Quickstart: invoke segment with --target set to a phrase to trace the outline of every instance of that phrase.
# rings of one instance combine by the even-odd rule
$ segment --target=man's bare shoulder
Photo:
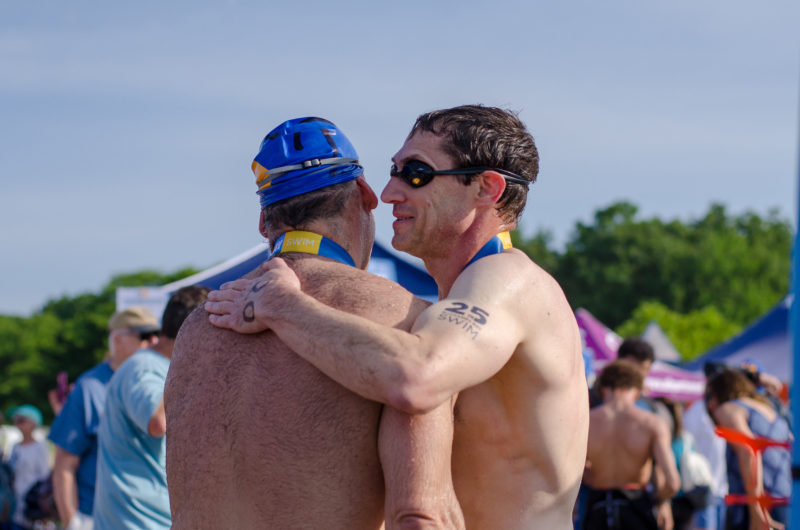
[[[553,277],[523,252],[512,248],[502,253],[484,258],[467,268],[459,279],[461,286],[467,285],[504,298],[503,303],[520,305],[544,313],[571,316],[572,312],[561,287]]]
[[[645,430],[653,434],[668,435],[669,433],[669,425],[665,419],[652,412],[648,411],[636,406],[632,406],[629,410],[628,413],[631,418],[639,422]]]
[[[525,286],[532,291],[536,293],[541,300],[554,308],[565,310],[572,314],[571,310],[561,287],[554,277],[523,252],[515,248],[513,252],[508,252],[509,256],[513,256],[520,271],[524,273],[524,278],[526,282]]]
[[[397,283],[363,270],[328,261],[310,259],[286,260],[300,278],[303,291],[323,302],[344,311],[362,316],[379,323],[408,330],[419,315],[430,303],[417,297]]]
[[[644,427],[648,429],[654,427],[667,426],[666,421],[657,415],[641,408],[633,404],[626,405],[622,407],[616,406],[610,402],[606,402],[590,410],[590,419],[617,418],[627,421],[639,423]]]
[[[219,356],[209,354],[229,349],[234,344],[245,344],[254,340],[259,335],[242,335],[232,331],[215,327],[209,322],[208,314],[202,306],[196,309],[184,320],[176,339],[170,364],[170,375],[179,372],[194,372],[201,368],[197,360],[207,362]],[[168,375],[168,386],[172,383]]]
[[[204,308],[200,306],[193,311],[183,322],[176,338],[176,347],[172,357],[181,353],[182,345],[188,342],[196,343],[202,346],[207,337],[218,335],[217,331],[227,331],[211,325],[208,319],[208,314]]]
[[[536,264],[524,253],[516,249],[508,249],[502,253],[485,257],[467,267],[455,282],[445,303],[454,301],[478,307],[492,316],[492,322],[501,324],[488,329],[505,340],[514,340],[510,350],[517,369],[523,368],[536,394],[546,392],[563,400],[584,399],[587,395],[585,375],[581,353],[581,340],[574,314],[561,289],[553,277]],[[587,410],[581,421],[589,419]]]

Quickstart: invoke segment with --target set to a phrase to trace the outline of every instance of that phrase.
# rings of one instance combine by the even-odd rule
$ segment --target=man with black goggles
[[[297,277],[281,259],[272,259],[262,267],[263,275],[255,280],[242,280],[208,297],[212,324],[248,333],[270,328],[297,354],[352,392],[416,415],[433,409],[457,395],[452,462],[453,483],[469,529],[572,528],[572,513],[586,458],[589,413],[580,337],[572,310],[555,280],[520,251],[511,248],[507,230],[515,228],[526,201],[528,186],[538,173],[538,153],[532,137],[514,113],[495,108],[472,105],[422,114],[393,160],[395,164],[380,199],[393,206],[393,247],[421,258],[439,286],[440,301],[422,312],[408,333],[333,309],[302,293]],[[432,177],[453,174],[453,179]]]

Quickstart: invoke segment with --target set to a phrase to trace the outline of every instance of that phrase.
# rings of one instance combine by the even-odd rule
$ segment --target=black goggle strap
[[[470,168],[462,168],[450,170],[434,171],[433,174],[438,175],[479,174],[486,171],[494,171],[502,175],[507,181],[523,185],[527,188],[530,182],[511,172],[497,168],[485,167],[472,167]]]

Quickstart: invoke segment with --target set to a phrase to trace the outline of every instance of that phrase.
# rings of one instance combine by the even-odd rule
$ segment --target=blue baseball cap
[[[266,135],[252,164],[262,208],[279,201],[329,186],[357,178],[363,174],[363,168],[359,162],[357,152],[343,132],[330,121],[316,117],[306,117],[285,121]]]

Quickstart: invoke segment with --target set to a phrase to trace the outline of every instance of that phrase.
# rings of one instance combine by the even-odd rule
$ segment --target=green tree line
[[[57,373],[65,370],[73,383],[81,373],[102,360],[107,352],[107,323],[115,308],[115,296],[117,287],[130,286],[158,286],[183,278],[198,271],[190,268],[185,268],[169,274],[148,270],[114,276],[98,293],[86,293],[75,296],[66,296],[50,300],[38,311],[28,318],[0,315],[0,366],[3,376],[0,380],[0,402],[4,414],[11,407],[26,403],[33,404],[40,408],[47,422],[52,419],[52,412],[47,400],[47,392],[55,387]]]
[[[688,222],[640,219],[635,205],[620,201],[595,212],[591,224],[577,223],[562,250],[554,247],[550,233],[541,231],[526,239],[513,232],[514,243],[560,282],[573,308],[583,307],[623,336],[640,334],[651,319],[658,322],[685,358],[690,359],[726,339],[764,313],[787,293],[792,239],[791,225],[774,211],[763,217],[753,213],[730,216],[722,205],[713,205],[702,218]],[[104,358],[107,348],[107,322],[114,309],[116,287],[159,285],[175,281],[197,271],[188,268],[165,274],[150,270],[114,276],[99,292],[53,298],[30,317],[0,316],[0,400],[3,410],[27,402],[39,407],[49,422],[52,415],[45,394],[55,386],[57,372],[67,371],[70,381]]]
[[[664,221],[658,218],[639,219],[636,205],[622,201],[596,211],[591,224],[577,223],[562,252],[552,248],[550,233],[540,232],[526,240],[518,240],[514,242],[558,280],[573,308],[583,307],[623,337],[640,334],[651,320],[658,322],[686,360],[694,358],[733,335],[767,311],[787,294],[789,286],[790,256],[793,237],[790,223],[773,210],[763,217],[751,212],[738,215],[730,215],[722,205],[713,204],[702,218],[688,222]]]

